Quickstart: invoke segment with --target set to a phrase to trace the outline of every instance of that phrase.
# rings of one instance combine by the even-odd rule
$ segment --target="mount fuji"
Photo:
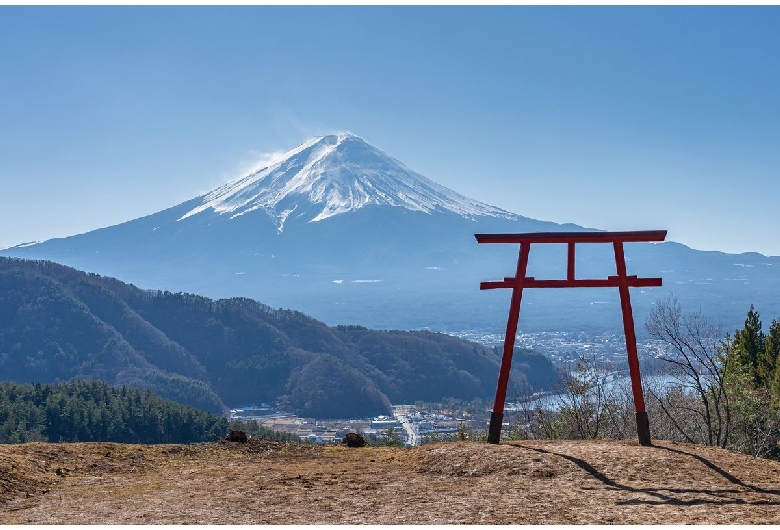
[[[430,180],[355,135],[341,134],[313,138],[274,160],[265,167],[176,206],[142,218],[78,235],[5,249],[0,254],[31,259],[45,259],[130,282],[142,288],[191,292],[211,297],[250,297],[272,306],[298,309],[330,324],[358,324],[379,328],[427,328],[454,332],[464,330],[500,331],[505,325],[509,294],[498,291],[479,292],[479,281],[513,275],[518,251],[506,245],[476,245],[474,232],[582,231],[588,228],[531,219],[470,199]],[[750,303],[772,315],[780,315],[780,258],[751,253],[738,255],[697,251],[672,242],[659,244],[627,244],[628,274],[664,277],[664,288],[632,291],[638,329],[653,300],[673,290],[684,304],[691,302],[729,326],[740,324]],[[557,290],[524,294],[521,330],[592,329],[621,329],[619,296],[609,290],[583,289],[570,291]],[[581,245],[577,251],[577,276],[605,277],[614,273],[614,258],[608,245]],[[566,277],[565,248],[532,249],[528,275],[538,277]]]
[[[315,222],[370,206],[386,206],[430,214],[447,212],[468,218],[484,216],[515,220],[518,216],[460,195],[411,170],[395,159],[350,133],[314,138],[285,154],[281,159],[258,171],[220,187],[199,198],[200,204],[184,215],[180,220],[208,211],[233,219],[260,210],[273,219],[281,233],[287,219],[291,216],[300,222]]]

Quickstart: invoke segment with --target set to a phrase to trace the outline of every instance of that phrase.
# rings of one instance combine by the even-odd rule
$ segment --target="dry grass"
[[[343,523],[494,523],[557,524],[780,523],[780,464],[718,449],[662,441],[648,449],[630,441],[531,441],[495,446],[471,442],[428,445],[412,449],[323,447],[251,440],[248,444],[217,443],[186,446],[139,446],[101,443],[0,445],[0,522],[17,524],[250,523],[262,524]]]

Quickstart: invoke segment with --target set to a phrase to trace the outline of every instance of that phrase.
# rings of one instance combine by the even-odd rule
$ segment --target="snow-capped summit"
[[[340,134],[312,138],[258,171],[232,181],[198,198],[200,204],[183,215],[180,220],[208,211],[235,218],[257,210],[262,210],[274,219],[278,230],[282,230],[289,216],[298,217],[307,222],[315,222],[371,205],[400,207],[410,210],[428,213],[448,211],[464,217],[485,216],[512,219],[515,215],[461,195],[424,177],[407,167],[399,161],[352,134]]]

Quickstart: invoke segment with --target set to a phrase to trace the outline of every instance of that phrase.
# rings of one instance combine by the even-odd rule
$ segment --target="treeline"
[[[736,330],[732,339],[728,334],[722,344],[723,385],[725,417],[721,419],[719,428],[724,432],[724,445],[758,456],[780,457],[780,318],[773,319],[767,335],[763,331],[760,316],[751,304],[742,330]]]
[[[773,319],[768,334],[763,333],[763,325],[759,314],[751,304],[742,330],[736,330],[732,339],[728,335],[723,345],[727,347],[731,362],[729,366],[737,377],[742,377],[751,389],[766,389],[775,404],[780,404],[780,318]]]
[[[767,334],[763,332],[760,314],[751,305],[742,329],[727,334],[700,312],[684,314],[676,298],[671,296],[656,303],[646,322],[647,333],[664,344],[661,377],[643,377],[643,385],[652,438],[719,446],[761,457],[778,458],[780,453],[780,319],[773,320]],[[593,359],[581,358],[575,373],[565,374],[556,406],[548,408],[528,404],[514,416],[511,426],[505,434],[510,438],[559,438],[580,439],[636,437],[635,411],[629,380],[618,386],[606,384],[603,371]],[[472,434],[478,437],[485,433]]]
[[[159,397],[150,392],[128,387],[113,388],[103,381],[74,381],[56,384],[20,384],[0,381],[0,443],[16,443],[36,441],[57,442],[97,441],[146,444],[163,443],[193,443],[219,440],[226,435],[228,427],[227,419]]]

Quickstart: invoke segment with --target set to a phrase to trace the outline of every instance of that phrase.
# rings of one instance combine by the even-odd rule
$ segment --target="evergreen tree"
[[[771,325],[765,343],[764,369],[765,373],[765,377],[771,393],[775,402],[780,402],[780,368],[780,337],[780,319],[774,319]]]
[[[731,354],[733,360],[740,368],[744,368],[755,387],[765,386],[767,382],[764,378],[764,373],[766,365],[765,354],[765,345],[766,337],[762,330],[762,324],[759,314],[751,303],[745,322],[744,329],[735,331]]]

